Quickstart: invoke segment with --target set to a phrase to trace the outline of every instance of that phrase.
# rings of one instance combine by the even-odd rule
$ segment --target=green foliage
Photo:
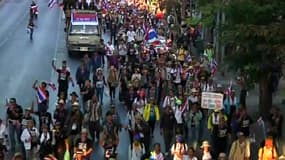
[[[204,26],[210,26],[214,24],[217,11],[218,12],[224,12],[226,16],[226,22],[224,25],[220,25],[220,28],[215,28],[220,31],[218,36],[222,43],[231,45],[233,49],[231,53],[227,53],[226,61],[232,70],[243,70],[250,75],[250,81],[252,84],[258,82],[262,77],[266,77],[270,74],[272,65],[279,61],[284,63],[285,59],[285,1],[275,0],[230,0],[225,3],[225,1],[219,0],[210,1],[208,0],[199,0],[199,4],[202,12],[203,22]]]
[[[201,19],[197,17],[191,17],[186,19],[186,23],[192,26],[194,26],[198,25],[201,21]]]

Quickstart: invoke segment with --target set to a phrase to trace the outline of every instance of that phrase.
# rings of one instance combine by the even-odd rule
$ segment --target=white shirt
[[[178,107],[176,107],[175,112],[175,118],[177,122],[177,124],[182,124],[183,123],[182,112]]]
[[[3,138],[4,140],[6,129],[6,127],[3,123],[2,121],[2,124],[0,126],[0,138]]]
[[[171,106],[171,107],[175,106],[176,97],[175,96],[171,97],[170,96],[166,96],[164,99],[162,107],[165,108],[167,106]]]
[[[141,160],[141,158],[145,153],[145,148],[143,144],[140,145],[142,146],[138,149],[134,149],[134,145],[132,148],[130,144],[129,148],[129,160]]]
[[[25,150],[30,150],[32,146],[32,145],[31,141],[32,137],[31,133],[28,128],[25,128],[22,133],[20,138],[21,140],[24,144]],[[38,139],[39,136],[39,133],[37,128],[35,127],[33,127],[32,130],[34,130],[35,135]]]
[[[195,157],[191,158],[187,155],[184,155],[183,160],[198,160],[198,158],[194,156]]]
[[[127,38],[128,36],[127,42],[135,41],[136,34],[135,31],[128,31],[127,34]]]
[[[203,152],[202,160],[212,160],[212,156],[211,156],[210,152]]]

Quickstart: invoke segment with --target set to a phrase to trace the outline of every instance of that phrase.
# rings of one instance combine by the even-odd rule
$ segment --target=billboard
[[[224,95],[220,93],[208,92],[202,92],[201,107],[207,109],[221,109],[219,110],[223,109],[223,97]]]

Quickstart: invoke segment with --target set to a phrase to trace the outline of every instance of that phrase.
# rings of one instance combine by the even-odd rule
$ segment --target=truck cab
[[[69,54],[77,52],[77,53],[81,53],[94,52],[99,48],[101,36],[101,25],[99,24],[98,17],[96,11],[86,10],[75,10],[71,12],[71,21],[69,26],[67,30],[67,35],[66,40],[68,52]]]

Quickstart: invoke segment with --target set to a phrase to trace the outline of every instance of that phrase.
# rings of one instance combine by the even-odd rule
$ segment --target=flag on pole
[[[158,38],[157,33],[154,29],[148,29],[146,34],[145,39],[147,41],[151,41],[152,42],[156,40]]]
[[[57,89],[55,84],[52,82],[46,82],[49,87],[54,91]]]
[[[211,64],[211,73],[214,77],[217,71],[217,63],[215,59],[212,59]]]
[[[49,8],[53,8],[57,3],[58,5],[58,0],[49,0],[48,5]]]
[[[184,100],[184,102],[181,107],[181,111],[183,114],[186,110],[187,112],[188,100],[186,97]]]

